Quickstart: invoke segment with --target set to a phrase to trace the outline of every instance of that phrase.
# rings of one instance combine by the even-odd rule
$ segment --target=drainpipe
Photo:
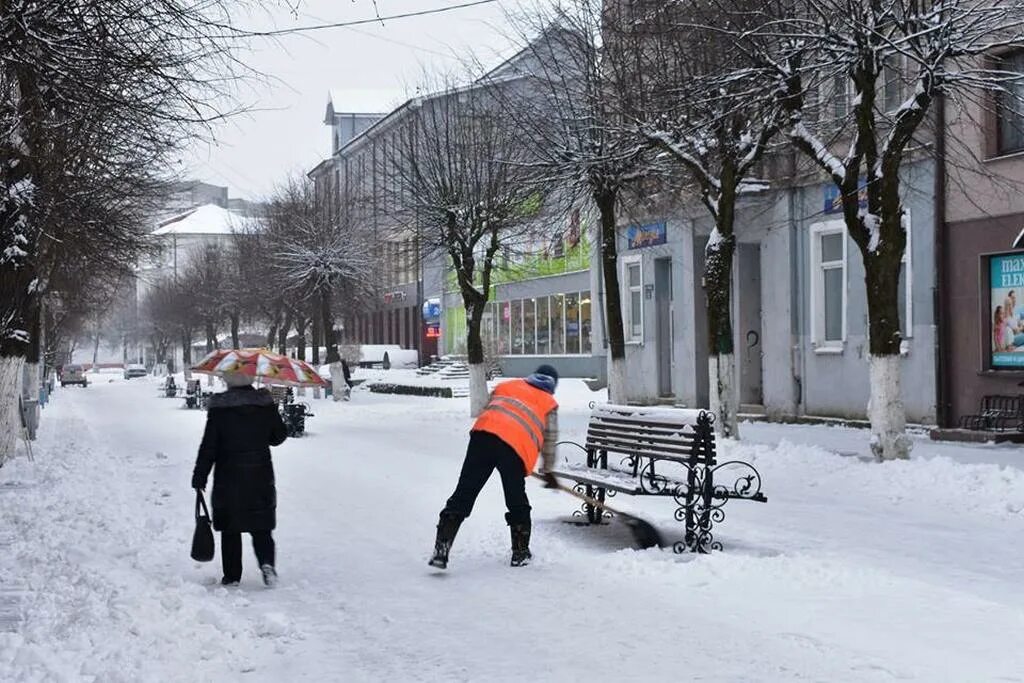
[[[948,296],[946,250],[949,232],[946,217],[946,129],[945,98],[940,92],[935,99],[936,109],[935,126],[936,130],[934,184],[934,263],[935,285],[933,300],[936,329],[935,350],[936,420],[939,427],[951,427],[950,408],[948,402],[949,388],[948,363],[944,355],[949,349],[948,312]]]
[[[789,233],[790,245],[789,251],[791,265],[790,269],[791,329],[791,369],[795,393],[794,407],[797,416],[804,415],[803,366],[804,355],[802,346],[803,316],[803,308],[801,268],[803,263],[800,246],[801,242],[798,228],[795,217],[797,189],[795,185],[787,188]]]

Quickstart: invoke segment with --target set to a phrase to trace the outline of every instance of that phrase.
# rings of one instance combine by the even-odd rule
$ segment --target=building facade
[[[1020,85],[1013,85],[1014,93],[1002,101],[998,95],[945,104],[946,132],[938,157],[944,172],[935,196],[942,207],[939,226],[942,236],[936,258],[941,280],[937,306],[940,315],[942,352],[938,372],[940,383],[940,426],[955,427],[961,416],[978,413],[980,402],[985,395],[1019,395],[1024,381],[1024,248],[1024,192],[1024,117],[1018,100],[1022,94]],[[1024,72],[1024,51],[1000,55],[1009,71]]]
[[[867,311],[863,263],[858,249],[846,233],[830,182],[777,188],[743,199],[736,220],[737,245],[733,275],[732,311],[740,411],[784,418],[805,415],[863,419],[869,397]],[[638,403],[669,402],[687,406],[709,405],[706,304],[703,288],[704,254],[714,222],[703,209],[682,206],[659,211],[622,225],[619,242],[621,291],[627,344],[628,397]],[[907,255],[902,271],[900,311],[904,338],[902,371],[908,420],[934,424],[936,420],[935,357],[936,333],[932,302],[934,286],[934,162],[924,158],[903,169],[904,201],[910,221]]]

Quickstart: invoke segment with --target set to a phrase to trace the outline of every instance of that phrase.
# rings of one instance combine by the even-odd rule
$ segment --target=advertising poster
[[[1021,298],[1024,293],[1024,253],[990,256],[990,327],[991,367],[1007,369],[1024,369],[1024,308],[1021,304]]]
[[[626,234],[628,242],[628,249],[633,250],[653,246],[665,244],[667,240],[666,223],[657,223],[640,226],[635,225],[628,227]]]

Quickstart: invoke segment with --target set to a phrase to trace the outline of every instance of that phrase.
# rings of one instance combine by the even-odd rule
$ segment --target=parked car
[[[62,387],[69,385],[79,385],[86,388],[88,384],[84,368],[80,365],[66,365],[63,368],[60,378],[60,382]]]
[[[137,377],[143,377],[147,375],[147,371],[144,365],[138,364],[128,364],[124,370],[124,379],[129,379]]]

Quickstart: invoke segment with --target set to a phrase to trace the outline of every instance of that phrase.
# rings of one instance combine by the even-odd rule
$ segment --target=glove
[[[549,489],[556,489],[560,487],[560,485],[557,479],[554,474],[547,472],[541,474],[544,481],[544,488]]]
[[[196,474],[193,474],[192,481],[191,485],[193,489],[201,490],[205,489],[206,485],[206,479]]]

